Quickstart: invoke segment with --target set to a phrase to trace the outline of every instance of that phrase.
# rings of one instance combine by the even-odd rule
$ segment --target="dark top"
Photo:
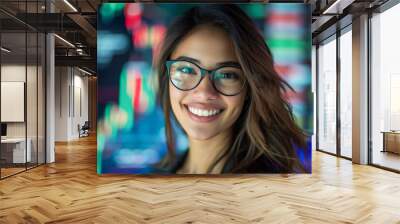
[[[266,157],[265,156],[261,156],[256,160],[249,166],[245,170],[238,172],[241,173],[291,173],[288,170],[278,166],[277,164]],[[189,150],[185,150],[187,151],[181,155],[178,155],[178,157],[177,161],[172,167],[170,170],[170,173],[175,173],[183,166],[186,159],[188,155]],[[223,168],[221,173],[231,173],[232,168],[233,164],[232,159],[228,159]],[[244,157],[239,156],[239,158],[243,158]]]

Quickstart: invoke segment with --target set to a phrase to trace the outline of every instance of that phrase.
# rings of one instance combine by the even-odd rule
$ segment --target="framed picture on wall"
[[[308,4],[266,4],[262,3],[226,4],[119,3],[103,3],[98,11],[98,125],[97,139],[98,155],[97,170],[99,174],[112,173],[156,174],[214,174],[237,173],[311,173],[311,133],[313,121],[312,116],[311,69],[311,12]]]
[[[25,82],[10,82],[2,81],[1,84],[1,122],[24,122],[25,106],[24,107],[25,97]]]

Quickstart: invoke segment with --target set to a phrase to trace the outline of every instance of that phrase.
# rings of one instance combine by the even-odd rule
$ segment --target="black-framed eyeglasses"
[[[171,82],[177,89],[184,91],[188,91],[193,89],[197,87],[208,72],[208,74],[213,86],[218,92],[226,96],[231,96],[238,95],[243,89],[245,85],[246,81],[242,70],[240,66],[228,65],[230,66],[222,66],[212,70],[207,70],[192,62],[184,60],[167,60],[166,64],[168,75]]]

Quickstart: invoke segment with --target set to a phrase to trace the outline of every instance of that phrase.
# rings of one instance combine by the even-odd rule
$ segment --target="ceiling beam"
[[[322,14],[342,14],[345,8],[346,8],[354,2],[356,1],[354,0],[337,0],[335,1],[324,9]]]
[[[79,14],[68,14],[67,16],[72,20],[78,25],[88,34],[89,38],[87,38],[87,41],[90,42],[91,46],[95,46],[96,39],[97,33],[96,29],[88,22],[88,20],[81,15]]]
[[[94,71],[96,71],[96,67],[97,63],[95,58],[90,56],[55,56],[55,65],[58,66],[74,66],[87,67]]]

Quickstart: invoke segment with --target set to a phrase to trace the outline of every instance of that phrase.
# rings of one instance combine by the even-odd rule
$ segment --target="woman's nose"
[[[206,75],[201,81],[198,86],[194,89],[194,93],[203,99],[206,100],[216,99],[217,98],[219,93],[216,91],[210,79],[209,75]]]

